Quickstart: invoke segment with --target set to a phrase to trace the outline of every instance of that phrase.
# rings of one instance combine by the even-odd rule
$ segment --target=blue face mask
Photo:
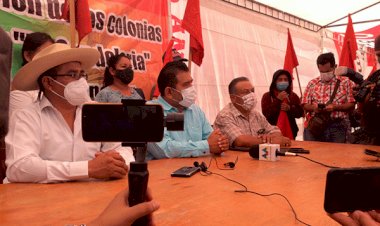
[[[277,84],[276,82],[276,87],[279,91],[283,91],[287,89],[289,85],[289,82],[278,82]]]

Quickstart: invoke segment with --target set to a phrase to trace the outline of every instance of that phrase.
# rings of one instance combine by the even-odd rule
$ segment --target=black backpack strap
[[[145,96],[143,90],[140,88],[135,88],[136,92],[144,99],[145,99]]]

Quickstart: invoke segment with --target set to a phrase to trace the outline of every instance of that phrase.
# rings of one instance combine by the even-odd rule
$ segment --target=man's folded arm
[[[9,182],[22,182],[45,183],[50,183],[68,181],[72,180],[76,180],[88,178],[88,161],[68,162],[53,161],[43,160],[38,156],[28,155],[9,164],[7,168],[7,178]]]
[[[194,157],[201,156],[209,154],[209,145],[207,140],[197,141],[177,141],[168,137],[166,137],[160,142],[149,145],[149,153],[153,155],[156,159],[163,158],[188,157]]]

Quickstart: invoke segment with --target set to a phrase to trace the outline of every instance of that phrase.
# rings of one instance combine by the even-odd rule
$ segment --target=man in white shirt
[[[13,80],[13,88],[25,91],[39,89],[44,93],[37,102],[14,113],[9,124],[9,132],[6,138],[6,154],[7,176],[6,181],[13,182],[24,182],[47,183],[94,178],[98,179],[121,178],[125,176],[128,170],[128,163],[135,160],[131,148],[121,147],[120,143],[85,142],[82,137],[81,118],[82,104],[90,100],[86,78],[85,70],[90,68],[96,63],[100,56],[98,50],[87,48],[71,48],[64,44],[55,43],[36,54],[33,60],[20,69]]]

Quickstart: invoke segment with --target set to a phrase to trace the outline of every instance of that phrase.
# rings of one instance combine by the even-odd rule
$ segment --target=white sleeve
[[[15,111],[23,108],[28,105],[32,103],[37,99],[38,91],[26,91],[14,90],[10,92],[9,107],[9,115],[11,116]]]
[[[6,145],[6,150],[7,180],[11,182],[23,182],[48,183],[88,178],[88,161],[69,162],[45,160],[41,158],[39,154],[41,149],[40,135],[41,133],[41,123],[38,115],[31,114],[23,110],[19,111],[15,112],[14,116],[10,122],[9,132],[5,139]]]

